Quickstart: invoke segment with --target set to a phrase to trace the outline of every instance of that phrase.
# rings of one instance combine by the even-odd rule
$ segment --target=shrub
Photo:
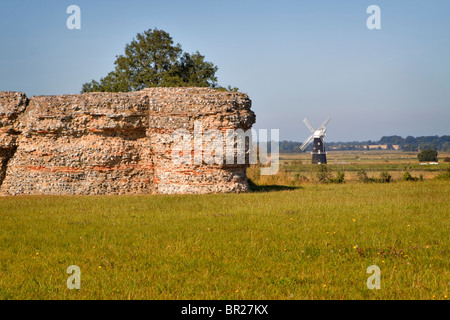
[[[359,170],[357,174],[358,176],[359,181],[365,183],[366,183],[370,182],[370,178],[367,176],[367,172],[363,169]]]
[[[437,180],[450,180],[450,171],[448,171],[443,173],[442,173],[438,175],[433,179]]]
[[[297,182],[309,182],[309,179],[304,175],[299,174],[301,173],[296,173],[294,176],[294,180]]]
[[[327,165],[322,165],[324,164],[320,165],[317,174],[317,178],[318,182],[322,183],[326,183],[330,182],[331,177],[331,173],[328,168]]]
[[[420,179],[416,177],[414,177],[409,173],[409,171],[405,171],[402,178],[403,181],[416,181]],[[421,180],[423,180],[423,175],[422,178]]]
[[[248,181],[255,184],[259,184],[260,177],[260,170],[261,166],[258,164],[253,164],[249,166],[246,171],[247,178],[250,180]]]
[[[445,157],[443,161],[446,162],[450,162],[450,157]]]
[[[388,183],[392,181],[392,177],[390,173],[387,171],[383,171],[382,173],[381,171],[380,177],[377,181],[377,182],[384,183]]]
[[[390,173],[387,171],[382,171],[379,178],[368,177],[367,173],[364,169],[360,169],[357,174],[360,182],[369,183],[369,182],[388,183],[392,181],[392,177]]]
[[[424,150],[418,154],[418,158],[420,162],[435,161],[437,161],[437,155],[438,155],[437,151],[431,149],[427,149],[425,150]]]
[[[340,171],[339,171],[337,172],[336,173],[336,177],[334,178],[330,178],[330,180],[328,180],[332,183],[345,183],[345,173]]]

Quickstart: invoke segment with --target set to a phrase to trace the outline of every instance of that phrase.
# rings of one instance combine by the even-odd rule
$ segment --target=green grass
[[[397,182],[389,184],[357,184],[329,185],[307,184],[299,188],[255,187],[259,192],[240,194],[165,196],[8,197],[0,199],[0,299],[447,299],[449,282],[449,181],[428,180],[421,182]],[[376,264],[381,268],[381,290],[368,290],[366,267]],[[81,290],[68,290],[66,268],[77,264],[81,269]]]
[[[439,180],[445,180],[450,181],[450,171],[449,171],[442,173],[436,176],[434,179]]]
[[[392,176],[394,180],[402,180],[405,170],[409,171],[412,176],[418,178],[422,176],[424,180],[429,180],[450,170],[450,163],[443,160],[450,155],[444,152],[439,155],[439,164],[435,165],[421,165],[417,158],[417,152],[387,151],[330,151],[327,156],[328,166],[329,170],[334,172],[334,176],[338,171],[345,174],[345,181],[348,183],[358,182],[358,171],[365,170],[370,178],[378,178],[383,171],[388,171]],[[247,171],[248,176],[257,184],[264,185],[276,185],[297,186],[309,182],[317,182],[317,173],[318,165],[311,165],[311,154],[307,152],[305,153],[299,153],[281,154],[279,158],[280,171],[276,175],[270,176],[259,176],[259,170],[258,165],[252,165]]]

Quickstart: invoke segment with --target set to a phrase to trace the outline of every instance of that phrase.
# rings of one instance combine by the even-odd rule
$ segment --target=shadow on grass
[[[301,189],[303,187],[298,186],[294,186],[274,185],[256,185],[252,183],[250,183],[250,192],[266,192],[285,191],[289,191]]]

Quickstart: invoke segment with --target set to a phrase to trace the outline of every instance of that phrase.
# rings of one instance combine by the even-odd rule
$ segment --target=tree
[[[380,139],[379,143],[382,144],[388,144],[399,145],[404,143],[405,142],[403,138],[400,136],[395,135],[393,136],[384,136]]]
[[[406,144],[415,145],[417,144],[417,140],[416,138],[411,136],[407,136],[405,139],[405,142]]]
[[[418,154],[418,158],[420,162],[433,161],[437,161],[437,157],[438,153],[437,151],[431,149],[427,149],[425,150],[424,150]]]
[[[203,57],[198,51],[192,54],[183,51],[180,44],[175,44],[170,36],[166,31],[155,29],[150,29],[138,35],[130,43],[126,45],[124,53],[116,57],[115,63],[115,69],[106,76],[98,81],[94,80],[82,85],[82,92],[91,92],[95,91],[108,92],[124,92],[140,90],[150,87],[184,87],[188,86],[209,87],[227,90],[226,88],[218,87],[215,74],[218,69],[213,63],[205,61]],[[239,89],[228,86],[228,90],[232,91],[236,91]]]
[[[450,142],[444,142],[442,146],[442,151],[450,151]]]
[[[422,150],[426,150],[430,149],[432,150],[436,150],[438,149],[436,145],[432,143],[420,143],[419,145],[419,149]]]
[[[416,146],[412,144],[407,144],[405,145],[404,145],[402,150],[405,151],[416,151],[418,150],[417,146]]]

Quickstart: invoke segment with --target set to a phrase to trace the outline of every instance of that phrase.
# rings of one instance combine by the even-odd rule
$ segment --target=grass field
[[[394,180],[401,180],[406,169],[412,174],[411,175],[417,178],[421,176],[425,179],[431,179],[444,172],[450,170],[450,162],[443,161],[446,157],[450,157],[450,153],[442,152],[439,155],[439,164],[429,164],[421,165],[417,158],[417,152],[387,151],[329,151],[327,157],[329,170],[335,172],[340,171],[345,173],[345,181],[348,183],[358,182],[358,171],[365,170],[370,177],[378,177],[382,171],[388,171],[392,176]],[[255,171],[255,166],[252,166],[249,171],[249,176],[258,184],[267,185],[274,184],[291,185],[295,186],[311,182],[316,182],[317,165],[311,165],[311,154],[307,152],[299,154],[281,154],[279,158],[279,163],[280,169],[278,174],[273,176],[264,176],[260,177],[258,172]]]
[[[450,281],[449,262],[450,182],[427,179],[415,182],[322,184],[306,183],[297,187],[255,186],[258,191],[245,194],[224,194],[169,196],[136,196],[8,197],[0,199],[0,299],[297,299],[447,299]],[[365,269],[375,264],[381,268],[381,290],[368,290],[366,283],[368,276]],[[81,290],[68,290],[66,268],[75,264],[81,268]]]

